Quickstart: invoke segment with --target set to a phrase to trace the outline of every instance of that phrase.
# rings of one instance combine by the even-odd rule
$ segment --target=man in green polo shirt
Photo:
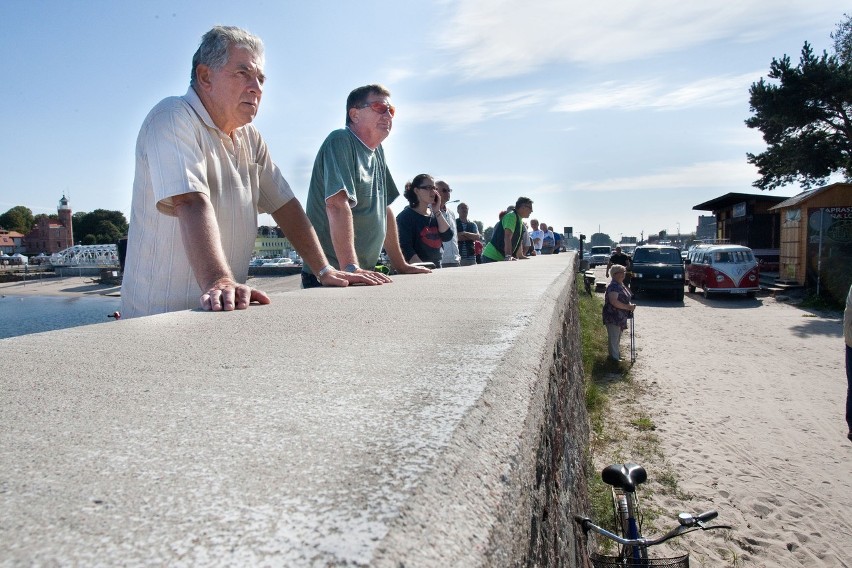
[[[523,219],[528,218],[533,210],[533,201],[526,197],[519,197],[513,211],[509,211],[503,216],[499,225],[494,228],[492,238],[482,253],[483,262],[510,261],[525,257],[520,249],[523,233]]]
[[[346,107],[346,127],[331,132],[322,145],[315,160],[308,192],[306,212],[315,229],[324,252],[333,266],[344,271],[364,275],[372,285],[390,282],[390,277],[374,270],[383,246],[397,273],[429,273],[428,269],[407,264],[399,246],[395,217],[389,206],[400,195],[388,169],[381,143],[390,133],[396,108],[390,103],[390,92],[382,85],[369,85],[353,90],[348,97]],[[304,288],[321,286],[316,276],[306,264],[301,275]]]

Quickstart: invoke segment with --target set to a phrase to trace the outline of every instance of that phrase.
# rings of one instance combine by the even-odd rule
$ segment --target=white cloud
[[[480,185],[493,186],[496,184],[513,184],[517,183],[526,184],[536,184],[542,182],[541,177],[535,174],[512,174],[490,173],[465,173],[457,174],[453,173],[436,174],[436,177],[444,179],[451,180],[453,185]]]
[[[611,110],[617,109],[628,110],[634,110],[651,106],[653,102],[659,99],[659,95],[662,85],[653,81],[645,81],[629,84],[621,84],[614,82],[607,82],[583,91],[571,93],[559,97],[552,110],[559,112],[579,112],[604,109]]]
[[[677,88],[667,93],[652,105],[661,108],[682,108],[700,106],[715,106],[737,104],[742,104],[744,97],[752,83],[756,82],[761,76],[760,72],[746,74],[719,76],[702,79]]]
[[[459,97],[412,104],[410,108],[406,108],[406,122],[413,123],[431,123],[441,125],[449,129],[457,128],[499,117],[517,118],[525,115],[531,110],[544,105],[549,95],[544,90],[532,90],[530,91],[520,91],[492,97],[482,96]]]
[[[395,67],[387,70],[383,75],[383,79],[386,83],[391,85],[398,82],[418,76],[416,72],[409,68]]]
[[[840,17],[840,8],[835,0],[812,0],[806,3],[795,0],[741,0],[737,2],[684,2],[680,0],[644,0],[640,2],[626,2],[622,0],[600,0],[592,3],[575,0],[460,0],[455,7],[455,12],[438,36],[439,45],[453,53],[455,65],[464,76],[475,78],[507,77],[525,73],[553,62],[596,64],[631,61],[684,49],[711,41],[724,39],[733,42],[752,42],[827,14]]]
[[[546,183],[540,185],[534,186],[529,189],[527,193],[531,196],[539,196],[549,194],[561,194],[566,190],[566,186],[555,183]],[[531,181],[528,177],[525,181],[529,182]]]
[[[759,73],[750,73],[737,75],[727,75],[706,78],[680,86],[674,87],[664,84],[663,80],[649,80],[632,83],[607,82],[587,90],[568,94],[560,97],[552,110],[559,112],[578,112],[603,109],[610,110],[618,109],[625,110],[654,109],[665,110],[680,109],[693,107],[722,106],[742,103],[750,85],[761,77]]]
[[[745,148],[752,153],[758,153],[764,150],[766,146],[760,131],[756,129],[749,128],[742,124],[739,128],[722,129],[720,132],[720,141],[729,146]]]
[[[570,190],[575,191],[655,190],[667,189],[706,188],[714,187],[725,188],[735,187],[748,188],[759,176],[756,168],[744,158],[740,160],[716,161],[696,163],[680,167],[670,168],[659,172],[633,177],[628,176],[583,182],[571,184]]]

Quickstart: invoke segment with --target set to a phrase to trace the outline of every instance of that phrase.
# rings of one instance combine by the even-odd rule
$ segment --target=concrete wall
[[[426,276],[399,276],[392,285],[369,288],[302,290],[272,294],[273,304],[225,314],[190,311],[0,340],[6,369],[0,399],[0,564],[102,564],[347,566],[572,566],[580,564],[572,517],[586,503],[584,453],[588,436],[581,371],[573,253],[524,261],[445,270]]]

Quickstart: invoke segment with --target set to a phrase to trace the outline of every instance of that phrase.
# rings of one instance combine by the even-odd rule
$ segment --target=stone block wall
[[[529,550],[524,561],[525,566],[584,566],[586,561],[585,540],[573,517],[588,508],[587,477],[587,452],[589,436],[589,425],[586,411],[584,377],[582,366],[578,306],[575,286],[572,285],[568,301],[562,304],[561,329],[553,347],[552,365],[550,369],[546,402],[547,418],[541,429],[540,443],[536,455],[535,483],[533,487],[533,505],[531,513]]]

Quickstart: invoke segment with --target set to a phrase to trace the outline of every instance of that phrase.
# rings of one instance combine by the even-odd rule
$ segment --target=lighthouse
[[[57,208],[59,221],[62,228],[59,229],[59,233],[57,236],[61,243],[59,250],[65,249],[74,245],[72,219],[72,212],[68,200],[64,194],[61,199],[60,198],[58,209]]]

